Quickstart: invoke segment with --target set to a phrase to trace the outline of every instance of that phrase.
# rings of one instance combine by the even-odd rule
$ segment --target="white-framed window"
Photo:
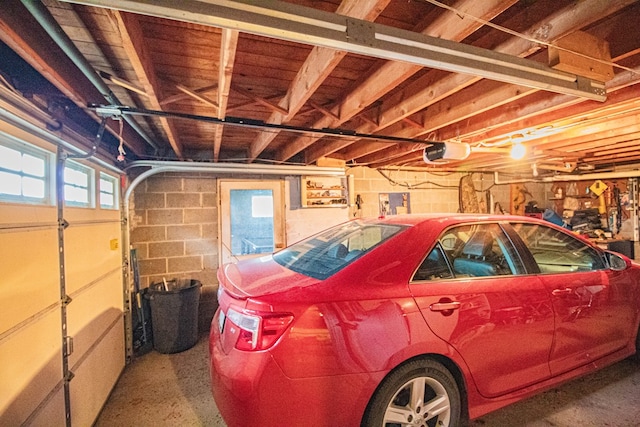
[[[64,172],[64,191],[65,205],[77,207],[94,207],[94,202],[93,192],[94,184],[94,170],[75,162],[67,160]]]
[[[50,172],[51,154],[45,151],[0,137],[0,201],[43,204],[51,203],[51,190],[48,179]]]
[[[114,177],[103,172],[100,172],[99,177],[99,198],[100,208],[105,209],[117,209],[119,205],[118,190],[118,179]]]

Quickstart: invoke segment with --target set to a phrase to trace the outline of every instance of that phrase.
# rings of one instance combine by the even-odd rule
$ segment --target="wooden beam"
[[[199,101],[216,109],[216,111],[219,111],[219,104],[203,95],[184,86],[177,83],[176,88],[179,90],[193,98]]]
[[[217,102],[219,106],[217,116],[218,119],[223,119],[226,115],[229,95],[230,91],[239,35],[238,31],[226,29],[222,29],[222,37],[220,51],[218,73],[218,81]],[[213,160],[218,162],[222,142],[223,126],[216,126],[214,135],[213,148]]]
[[[138,94],[147,97],[148,95],[144,91],[128,81],[112,75],[103,71],[98,71],[98,73],[103,79],[107,80],[117,86],[119,86]]]
[[[191,95],[184,92],[183,93],[177,94],[164,98],[158,102],[162,106],[183,100],[188,99]],[[217,89],[218,85],[216,84],[196,89],[189,89],[194,93],[199,95],[203,95],[206,93]]]
[[[120,33],[122,40],[123,47],[138,79],[144,87],[144,91],[148,94],[148,101],[152,109],[161,110],[161,105],[159,101],[162,97],[160,84],[157,78],[156,73],[147,48],[137,15],[111,10],[112,15]],[[159,120],[166,134],[170,144],[178,158],[183,159],[182,145],[172,120],[164,117],[158,117]]]
[[[533,94],[523,98],[523,103],[514,105],[512,101],[520,99],[524,94],[516,91],[514,95],[508,85],[502,95],[497,91],[492,97],[487,97],[482,92],[474,97],[470,96],[464,103],[484,105],[482,109],[487,113],[463,115],[460,111],[461,116],[470,117],[464,121],[464,128],[457,123],[453,123],[447,127],[446,115],[439,117],[429,117],[429,110],[422,115],[423,122],[432,124],[423,133],[411,132],[395,127],[387,129],[387,133],[409,138],[415,138],[433,131],[437,129],[440,140],[449,140],[457,138],[470,139],[488,139],[494,137],[500,137],[527,127],[539,125],[559,118],[569,114],[563,108],[569,107],[577,113],[581,111],[585,113],[625,99],[631,99],[635,96],[630,92],[622,96],[620,89],[640,81],[638,75],[627,72],[618,74],[608,85],[609,99],[604,103],[586,101],[570,96],[538,91],[528,92]],[[541,116],[540,112],[549,111],[549,116]],[[373,146],[371,152],[379,151],[378,147]],[[363,149],[359,149],[358,154],[364,154]],[[493,100],[493,106],[489,101]],[[500,110],[501,105],[505,106]]]
[[[352,144],[346,149],[342,156],[345,160],[351,160],[358,159],[377,152],[384,150],[389,149],[390,145],[385,143],[371,142],[373,143],[363,144],[365,143]]]
[[[250,91],[240,87],[233,85],[235,86],[231,86],[231,90],[247,98],[252,100],[257,103],[266,107],[271,110],[276,111],[282,114],[286,114],[287,110],[272,102],[271,102],[265,98],[260,97],[254,94]]]
[[[373,119],[372,119],[365,114],[360,114],[356,116],[356,118],[361,120],[370,125],[374,126],[378,126],[378,123]]]
[[[372,156],[362,159],[363,162],[373,168],[396,165],[399,166],[403,166],[415,161],[416,157],[422,159],[422,149],[419,149],[415,152],[411,152],[407,153],[404,149],[406,147],[402,147],[403,151],[399,151],[397,155],[391,157],[381,158],[378,156]]]
[[[279,105],[286,109],[287,113],[273,112],[266,122],[272,124],[281,124],[292,119],[335,68],[347,53],[324,47],[314,47],[290,85],[287,93]],[[343,0],[335,13],[343,15],[373,21],[388,4],[390,0]],[[263,132],[252,142],[249,154],[250,161],[254,160],[277,136],[279,132]]]
[[[604,149],[610,145],[612,139],[626,141],[632,135],[640,131],[640,125],[638,121],[640,117],[640,112],[636,111],[635,113],[631,112],[627,115],[617,118],[604,117],[598,120],[588,121],[584,123],[579,122],[563,131],[554,135],[534,140],[535,148],[547,152],[569,151],[573,152],[578,151],[586,151],[594,149]]]
[[[629,146],[628,141],[636,141],[640,132],[640,126],[638,121],[640,117],[640,104],[634,99],[622,102],[614,110],[612,104],[616,96],[610,96],[602,109],[609,114],[602,113],[592,110],[592,114],[600,117],[596,119],[587,119],[581,120],[576,115],[575,126],[568,126],[566,130],[557,134],[532,140],[526,144],[530,153],[527,157],[527,162],[531,163],[536,159],[543,161],[548,158],[555,158],[562,157],[569,160],[585,157],[588,152],[597,151],[598,155],[593,156],[601,158],[598,154],[602,151],[615,155],[616,149],[622,148],[623,152]],[[509,157],[477,156],[482,150],[473,150],[468,160],[457,162],[449,162],[446,167],[462,165],[467,168],[477,170],[485,168],[509,166],[513,164],[513,160]],[[365,156],[357,158],[357,162],[367,162],[377,164],[385,162],[385,158],[393,158],[411,150],[401,145],[397,147],[388,148],[375,156]],[[616,119],[615,111],[623,111],[627,114]],[[566,111],[558,115],[565,118],[563,123],[569,123]],[[419,153],[414,153],[413,157],[416,162],[420,159]],[[485,152],[495,154],[494,150],[489,149]],[[557,124],[557,128],[562,128],[563,122]],[[408,154],[404,159],[410,158],[412,154]],[[605,150],[604,147],[611,147],[611,150]]]
[[[552,91],[603,101],[607,97],[603,86],[584,78],[579,78],[530,61],[499,52],[424,34],[402,28],[375,23],[366,24],[362,21],[308,7],[280,1],[274,1],[264,5],[251,2],[220,0],[209,0],[205,3],[197,0],[183,0],[179,2],[169,2],[162,7],[144,0],[65,0],[82,4],[125,9],[131,12],[197,24],[234,29],[266,37],[282,39],[292,42],[326,47],[390,61],[410,63],[420,67],[436,68],[458,73],[471,74],[515,84],[526,85]]]
[[[549,47],[549,63],[552,68],[557,69],[603,82],[609,81],[614,74],[608,42],[583,31],[576,31],[559,39],[553,46]]]
[[[524,86],[506,85],[499,82],[488,80],[483,80],[470,87],[458,92],[424,111],[413,116],[418,122],[426,124],[420,134],[424,135],[451,124],[462,122],[467,119],[481,113],[515,101],[535,92],[535,90]]]
[[[227,106],[227,113],[231,112],[231,111],[243,109],[250,106],[256,105],[258,104],[255,100],[251,99],[244,102],[238,103],[231,106]],[[266,100],[272,103],[276,102],[282,98],[282,96],[280,95],[276,95],[274,96],[263,98]]]
[[[325,115],[336,120],[339,120],[339,118],[326,108],[312,101],[308,101],[308,104],[318,111]]]
[[[637,98],[638,85],[640,85],[640,75],[624,72],[619,74],[610,83],[608,99],[605,103],[595,103],[574,98],[569,96],[542,92],[537,92],[521,100],[521,102],[508,104],[501,107],[473,117],[465,122],[465,128],[462,133],[459,126],[453,125],[438,129],[441,139],[447,140],[461,136],[467,139],[471,138],[488,140],[525,129],[543,126],[548,123],[572,117],[580,117],[586,114],[592,114],[597,109],[608,108],[613,105],[626,102]],[[635,85],[627,86],[634,81]]]

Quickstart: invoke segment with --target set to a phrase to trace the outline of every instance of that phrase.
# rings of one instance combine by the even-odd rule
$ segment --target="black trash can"
[[[188,279],[186,280],[173,280],[161,283],[152,284],[147,290],[146,297],[150,300],[151,316],[151,323],[153,335],[153,348],[160,353],[174,353],[186,350],[194,346],[198,339],[198,310],[201,284],[199,280]]]

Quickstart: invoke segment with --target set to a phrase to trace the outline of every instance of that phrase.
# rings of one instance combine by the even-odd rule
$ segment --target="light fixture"
[[[526,153],[526,149],[524,145],[518,141],[517,141],[513,143],[510,153],[511,158],[515,160],[520,160],[524,157]]]
[[[516,160],[520,160],[524,157],[526,153],[526,149],[522,143],[525,139],[525,135],[519,133],[511,135],[512,146],[510,151],[510,155],[512,159]]]

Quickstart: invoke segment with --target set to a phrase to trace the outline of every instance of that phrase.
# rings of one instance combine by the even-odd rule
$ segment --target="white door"
[[[275,251],[286,246],[284,224],[283,181],[248,181],[220,180],[219,189],[221,207],[219,219],[220,229],[220,263],[236,262],[241,259],[258,256]]]

